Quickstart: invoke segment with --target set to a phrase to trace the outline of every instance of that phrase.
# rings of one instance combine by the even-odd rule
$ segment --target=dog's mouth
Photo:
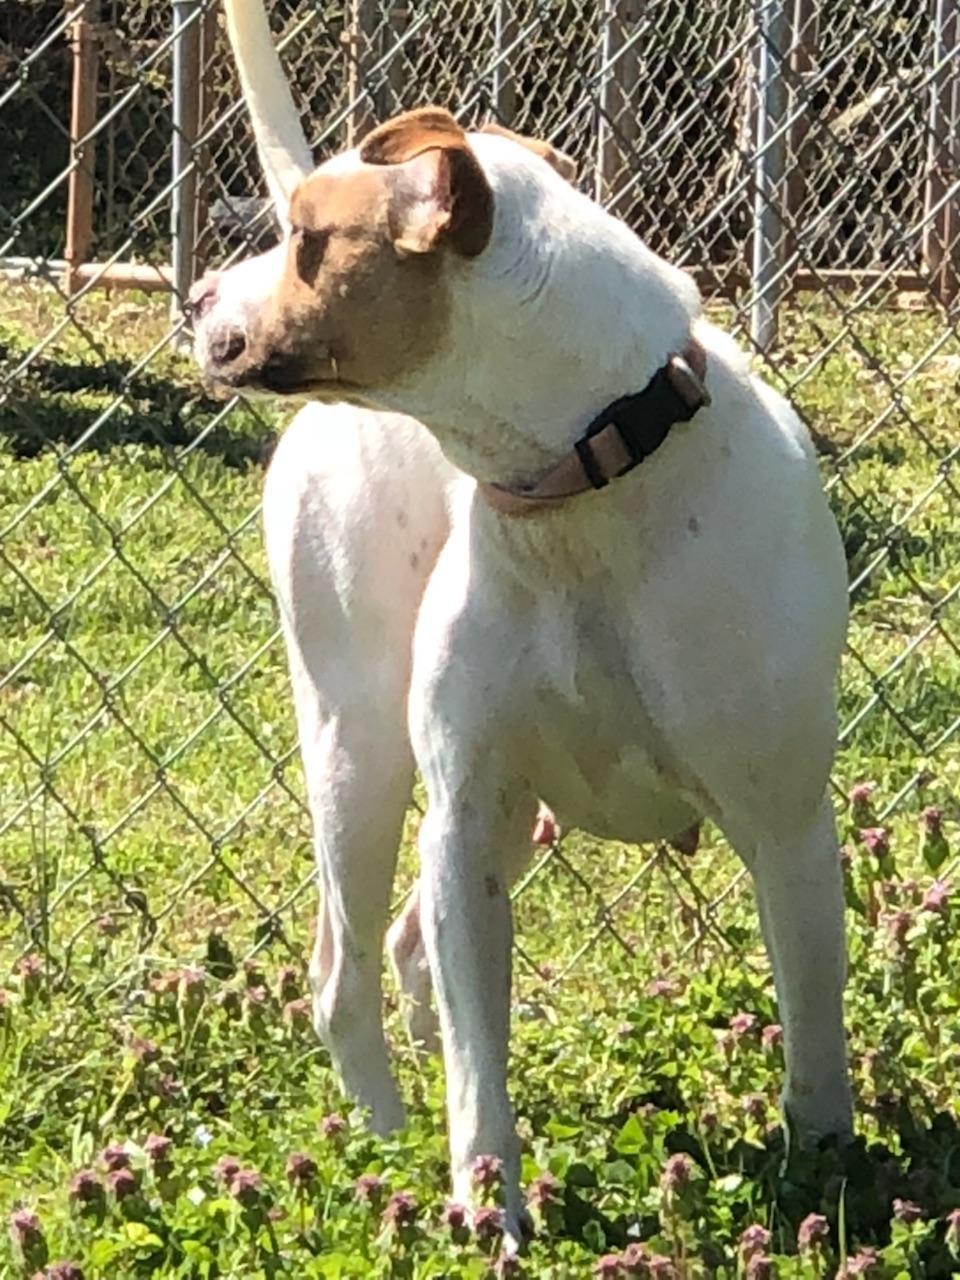
[[[259,396],[338,401],[352,401],[361,395],[361,387],[343,377],[337,360],[332,354],[325,352],[318,358],[314,352],[308,368],[300,359],[279,353],[271,354],[261,362],[241,362],[232,367],[208,366],[207,375],[212,382],[226,389]]]

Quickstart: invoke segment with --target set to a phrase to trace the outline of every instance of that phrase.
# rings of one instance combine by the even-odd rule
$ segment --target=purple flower
[[[730,1031],[735,1041],[739,1041],[742,1037],[753,1032],[757,1025],[758,1020],[755,1014],[745,1012],[741,1012],[734,1015],[730,1020]]]
[[[104,1195],[104,1188],[97,1173],[91,1169],[80,1169],[72,1178],[69,1187],[68,1197],[71,1202],[78,1205],[88,1205],[102,1202]]]
[[[674,1280],[676,1274],[672,1261],[664,1255],[652,1255],[647,1262],[647,1267],[651,1280]]]
[[[679,1193],[689,1184],[692,1171],[692,1164],[690,1158],[681,1152],[669,1157],[665,1163],[660,1180],[661,1189],[668,1195]]]
[[[848,1280],[852,1277],[861,1276],[868,1276],[876,1268],[878,1261],[876,1250],[872,1248],[864,1248],[855,1255],[849,1257],[845,1265],[838,1270],[836,1280]]]
[[[238,1158],[226,1154],[218,1160],[214,1167],[214,1173],[216,1177],[228,1190],[241,1167]]]
[[[168,1176],[173,1166],[172,1160],[173,1142],[168,1136],[161,1134],[150,1134],[144,1142],[144,1151],[156,1175],[162,1178]]]
[[[649,1252],[645,1245],[637,1241],[628,1245],[621,1256],[621,1265],[625,1274],[629,1276],[646,1276],[648,1272],[650,1257]]]
[[[706,1109],[700,1113],[700,1125],[704,1132],[708,1134],[714,1132],[717,1128],[719,1124],[719,1118],[716,1112],[711,1109]]]
[[[206,988],[206,974],[202,968],[192,967],[184,967],[177,975],[177,990],[178,1004],[184,1013],[195,1014],[204,1000]]]
[[[933,838],[942,837],[942,811],[938,806],[932,805],[924,808],[921,813],[921,823],[924,834]]]
[[[138,1036],[134,1036],[130,1039],[128,1047],[131,1054],[139,1065],[150,1065],[160,1058],[160,1049],[154,1042]]]
[[[473,1227],[476,1238],[480,1241],[488,1243],[498,1240],[503,1231],[504,1221],[503,1211],[499,1208],[491,1207],[480,1207],[473,1213]]]
[[[600,1257],[594,1268],[594,1275],[605,1280],[616,1280],[624,1274],[619,1255],[610,1254]]]
[[[355,1184],[355,1196],[358,1201],[373,1206],[379,1206],[387,1187],[381,1177],[374,1173],[366,1173],[357,1178]]]
[[[454,1202],[450,1202],[445,1205],[442,1217],[444,1224],[452,1230],[460,1230],[468,1225],[468,1211],[464,1205]]]
[[[337,1113],[332,1113],[325,1116],[321,1121],[321,1130],[324,1136],[329,1139],[333,1139],[337,1138],[345,1132],[347,1128],[347,1123],[343,1117]]]
[[[949,886],[946,882],[939,880],[934,880],[927,890],[923,898],[921,907],[923,911],[939,914],[944,914],[948,904],[949,894]]]
[[[389,1199],[383,1212],[382,1219],[383,1226],[398,1230],[411,1227],[415,1224],[419,1209],[418,1202],[412,1194],[407,1192],[395,1192]]]
[[[25,1208],[21,1208],[12,1212],[9,1218],[9,1233],[14,1252],[28,1270],[40,1269],[46,1263],[48,1251],[40,1220],[35,1213]]]
[[[682,985],[676,978],[661,976],[650,981],[646,988],[646,995],[653,997],[673,997],[682,991]]]
[[[753,1253],[747,1262],[745,1272],[746,1280],[771,1280],[775,1276],[772,1259],[766,1253]]]
[[[31,999],[38,994],[42,983],[44,967],[42,958],[35,953],[29,953],[21,958],[16,967],[20,977],[23,994],[26,999]]]
[[[250,1209],[260,1205],[262,1191],[262,1180],[260,1174],[252,1168],[239,1168],[233,1175],[228,1184],[228,1189],[231,1196],[245,1208]]]
[[[120,927],[114,917],[108,911],[99,916],[95,922],[95,926],[98,933],[105,937],[116,937],[120,932]]]
[[[742,1258],[746,1261],[756,1254],[763,1253],[770,1244],[771,1236],[770,1231],[758,1222],[747,1227],[740,1236],[739,1247]]]
[[[123,1143],[115,1143],[109,1145],[100,1152],[100,1159],[105,1168],[110,1171],[128,1168],[131,1161]]]
[[[902,948],[906,941],[908,933],[913,923],[913,914],[907,910],[884,914],[883,921],[888,933],[897,947]]]
[[[910,1200],[895,1198],[893,1202],[893,1216],[896,1220],[905,1224],[912,1224],[923,1220],[925,1213],[921,1206]]]
[[[106,1181],[108,1187],[118,1202],[135,1194],[139,1189],[139,1180],[137,1174],[131,1169],[122,1167],[113,1169],[107,1174]]]
[[[828,1242],[829,1236],[829,1225],[827,1219],[822,1214],[810,1213],[801,1222],[798,1230],[797,1241],[798,1249],[801,1255],[811,1252]]]
[[[861,781],[853,785],[848,794],[848,800],[856,818],[864,816],[870,808],[873,794],[876,789],[876,783],[872,781]]]
[[[318,1168],[316,1161],[304,1153],[292,1153],[288,1159],[286,1165],[286,1176],[291,1185],[304,1190],[310,1187],[316,1179]]]
[[[562,1197],[562,1188],[560,1183],[550,1172],[544,1172],[532,1181],[527,1192],[527,1201],[533,1207],[542,1210],[546,1205],[559,1202]]]
[[[765,1097],[759,1094],[744,1095],[741,1104],[744,1114],[749,1119],[759,1123],[765,1119],[767,1111],[767,1103]]]
[[[282,1011],[282,1020],[295,1029],[307,1029],[310,1024],[310,1002],[304,997],[288,1000],[284,1005]]]
[[[520,1276],[521,1272],[521,1266],[519,1258],[513,1253],[502,1252],[495,1261],[494,1271],[495,1277],[505,1279]]]
[[[84,1280],[83,1272],[79,1265],[72,1261],[65,1260],[50,1264],[44,1273],[44,1280]]]
[[[280,1001],[286,1003],[298,999],[301,995],[300,973],[294,966],[286,966],[279,971],[278,978],[278,993]]]
[[[783,1027],[779,1024],[769,1024],[764,1026],[761,1032],[761,1042],[764,1049],[771,1050],[783,1044]]]
[[[862,828],[859,833],[860,838],[869,853],[878,859],[882,859],[888,857],[890,853],[889,831],[883,827]]]
[[[474,1160],[471,1173],[472,1183],[476,1189],[489,1192],[498,1188],[502,1179],[503,1161],[495,1155],[479,1155]]]

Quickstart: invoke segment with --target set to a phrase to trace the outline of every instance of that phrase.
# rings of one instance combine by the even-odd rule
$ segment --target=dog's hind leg
[[[414,1045],[425,1052],[437,1052],[440,1048],[439,1023],[432,1002],[432,984],[420,923],[420,886],[419,881],[413,888],[400,914],[389,928],[387,935],[387,950],[405,1005],[404,1011],[407,1028]],[[508,885],[513,885],[530,863],[534,843],[541,843],[540,828],[549,831],[556,827],[550,811],[541,805],[537,826],[533,835],[533,842],[513,846],[506,852],[504,872]]]
[[[321,898],[317,935],[310,972],[316,1030],[329,1049],[345,1091],[371,1111],[371,1126],[380,1133],[402,1125],[403,1109],[390,1069],[382,1022],[382,948],[400,832],[412,782],[412,761],[405,738],[378,732],[376,743],[370,739],[370,716],[352,711],[315,724],[316,733],[302,743],[312,813]],[[307,719],[298,696],[299,719],[303,727]]]
[[[787,834],[744,841],[730,833],[753,876],[764,937],[772,964],[784,1039],[786,1078],[783,1105],[789,1132],[803,1148],[828,1134],[848,1135],[852,1128],[852,1103],[847,1066],[842,1006],[846,972],[842,878],[836,826],[828,795],[824,797],[812,820]]]
[[[413,761],[406,720],[413,629],[425,583],[447,531],[443,476],[436,449],[422,430],[407,420],[338,407],[311,406],[287,429],[271,465],[264,496],[264,518],[269,566],[281,613],[312,818],[321,903],[311,969],[315,1022],[347,1093],[371,1110],[372,1126],[382,1133],[403,1123],[403,1109],[390,1068],[382,1021],[382,952],[401,828],[412,785]]]

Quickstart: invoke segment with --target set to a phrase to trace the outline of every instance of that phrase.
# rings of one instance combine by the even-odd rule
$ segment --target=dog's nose
[[[244,352],[246,348],[246,337],[243,331],[233,326],[228,325],[216,330],[210,337],[208,341],[208,351],[211,361],[217,365],[224,366],[234,363]]]
[[[217,298],[219,283],[219,273],[212,272],[205,275],[191,287],[185,304],[183,308],[184,315],[189,322],[194,324],[210,311]]]

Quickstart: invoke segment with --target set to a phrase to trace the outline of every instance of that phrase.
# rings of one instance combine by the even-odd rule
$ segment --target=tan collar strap
[[[710,404],[710,397],[703,383],[706,375],[706,353],[700,343],[692,338],[681,352],[671,355],[642,391],[628,395],[611,403],[597,416],[566,456],[530,487],[513,487],[481,482],[478,489],[491,507],[504,514],[517,515],[532,514],[588,491],[605,487],[610,481],[628,473],[658,449],[675,423],[690,421],[700,408]]]

